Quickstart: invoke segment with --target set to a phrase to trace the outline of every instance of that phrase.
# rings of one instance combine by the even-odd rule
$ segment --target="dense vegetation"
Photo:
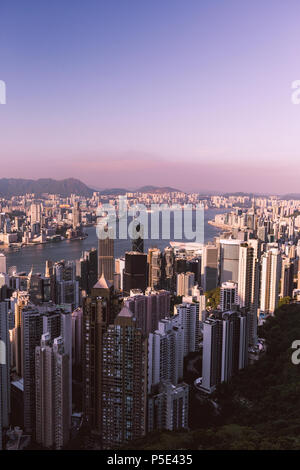
[[[276,312],[274,317],[268,319],[260,329],[259,335],[266,339],[267,351],[260,359],[246,369],[235,376],[230,384],[222,384],[213,397],[221,410],[219,414],[214,413],[211,401],[197,405],[195,393],[191,394],[193,416],[192,429],[188,432],[180,432],[176,433],[168,432],[156,433],[130,446],[130,448],[153,449],[245,449],[253,450],[278,449],[300,449],[300,365],[292,365],[291,356],[293,351],[291,347],[294,340],[300,339],[300,305],[294,304],[288,305],[284,304]]]
[[[205,292],[206,300],[206,306],[211,308],[213,311],[213,309],[217,309],[220,303],[220,288],[218,287],[209,291]]]

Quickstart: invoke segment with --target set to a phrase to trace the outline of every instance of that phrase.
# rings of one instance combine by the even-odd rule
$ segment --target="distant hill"
[[[97,191],[101,195],[125,195],[128,191],[127,189],[121,188],[110,188],[106,189]]]
[[[26,179],[2,178],[0,181],[0,196],[7,197],[22,195],[29,193],[33,193],[40,197],[43,193],[58,194],[64,197],[70,196],[72,194],[88,197],[93,195],[93,190],[77,179],[71,178],[60,180],[49,179],[45,178],[36,180]]]
[[[137,189],[136,192],[147,193],[163,193],[176,192],[180,192],[182,191],[171,187],[166,187],[148,186],[144,186],[142,187]]]
[[[288,194],[280,196],[280,199],[285,200],[300,200],[300,194],[298,193],[290,193],[292,194]]]
[[[160,187],[154,186],[148,185],[150,186],[145,186],[135,189],[113,188],[109,188],[102,190],[97,191],[102,195],[124,195],[128,192],[133,192],[133,193],[137,192],[144,193],[155,193],[159,194],[173,192],[179,192],[180,190],[172,188],[173,187]]]

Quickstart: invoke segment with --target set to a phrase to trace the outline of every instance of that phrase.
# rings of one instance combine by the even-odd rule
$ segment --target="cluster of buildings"
[[[78,417],[82,427],[104,449],[116,448],[155,431],[189,429],[189,406],[191,393],[212,394],[220,383],[229,381],[234,374],[247,367],[250,355],[258,351],[257,325],[275,312],[280,298],[297,299],[300,292],[299,269],[300,245],[298,241],[297,217],[289,206],[261,201],[259,205],[235,210],[222,216],[226,231],[209,244],[171,242],[165,249],[151,248],[145,254],[142,234],[132,242],[132,250],[115,260],[113,238],[99,239],[97,248],[84,252],[78,261],[46,262],[45,274],[19,273],[6,266],[5,254],[0,255],[0,445],[7,448],[18,442],[28,445],[28,440],[44,448],[59,449],[66,447],[78,431]],[[184,382],[186,361],[191,353],[202,354],[202,375],[192,385]],[[74,225],[80,223],[80,208],[76,201],[72,213]],[[209,294],[221,290],[218,305],[211,306]],[[34,208],[32,217],[38,218],[40,211]]]

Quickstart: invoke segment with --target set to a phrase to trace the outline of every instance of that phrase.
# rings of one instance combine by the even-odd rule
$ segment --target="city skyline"
[[[57,1],[46,4],[32,0],[30,10],[20,1],[12,3],[5,0],[1,3],[0,34],[0,78],[7,84],[7,104],[0,107],[1,146],[0,152],[2,176],[33,178],[47,176],[62,179],[70,176],[82,179],[92,188],[135,187],[148,184],[177,187],[182,190],[227,192],[236,191],[267,193],[297,192],[300,118],[300,106],[292,105],[292,83],[300,77],[296,44],[300,38],[297,18],[300,7],[295,0],[288,1],[289,8],[277,1],[253,2],[243,6],[238,1],[229,1],[225,4],[190,1],[188,9],[181,1],[166,1],[161,5],[136,2],[98,2],[90,0],[88,6],[73,1],[71,9]],[[10,168],[14,161],[14,175]]]

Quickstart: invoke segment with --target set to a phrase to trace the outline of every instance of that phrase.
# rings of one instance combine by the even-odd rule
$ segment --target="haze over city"
[[[96,188],[115,187],[135,188],[143,184],[167,185],[184,190],[207,191],[242,191],[266,193],[297,192],[300,167],[299,163],[300,107],[291,104],[291,83],[300,77],[297,45],[300,39],[299,22],[300,4],[296,1],[210,2],[167,0],[160,3],[131,1],[101,2],[90,0],[86,6],[80,1],[72,1],[72,9],[66,2],[56,1],[48,2],[32,1],[30,10],[25,2],[11,2],[2,0],[0,10],[0,77],[7,84],[7,104],[0,107],[1,163],[1,176],[30,178],[49,177],[60,179],[73,176]]]

